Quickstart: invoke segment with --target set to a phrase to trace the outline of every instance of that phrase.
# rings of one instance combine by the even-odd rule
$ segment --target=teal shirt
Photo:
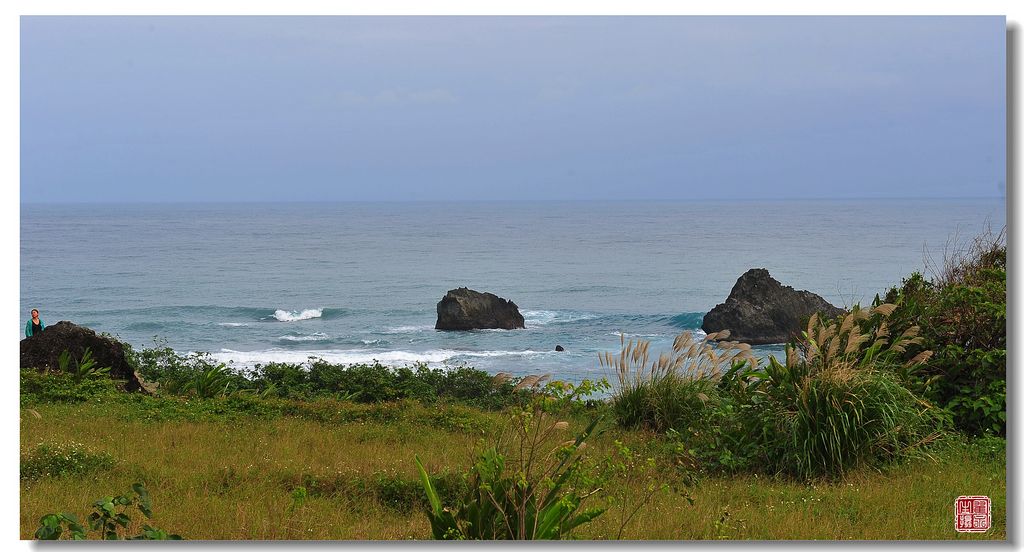
[[[26,325],[25,332],[25,337],[31,337],[33,334],[32,321],[33,320],[29,319]],[[45,328],[45,324],[40,316],[39,322],[40,326],[40,331]]]

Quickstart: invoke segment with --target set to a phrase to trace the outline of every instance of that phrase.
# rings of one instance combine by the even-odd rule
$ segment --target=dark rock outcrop
[[[725,302],[714,307],[703,319],[702,328],[707,333],[730,330],[730,340],[751,344],[785,343],[805,329],[805,324],[811,315],[818,312],[827,317],[833,317],[845,312],[810,291],[798,291],[773,279],[765,268],[750,269],[738,279]]]
[[[481,293],[464,287],[448,291],[444,298],[437,305],[437,321],[434,329],[443,330],[502,329],[525,328],[524,319],[517,307],[512,301],[501,298],[491,293]]]
[[[90,349],[98,367],[110,367],[109,375],[112,379],[125,381],[124,388],[129,391],[140,391],[151,394],[156,387],[152,384],[147,384],[128,362],[122,343],[114,339],[96,334],[94,330],[65,321],[61,321],[45,328],[43,332],[24,339],[20,343],[20,365],[22,369],[31,368],[39,370],[59,371],[58,358],[65,349],[69,352],[74,362],[82,358],[86,348]]]
[[[564,352],[564,347],[560,345],[556,345],[555,350],[557,352]]]

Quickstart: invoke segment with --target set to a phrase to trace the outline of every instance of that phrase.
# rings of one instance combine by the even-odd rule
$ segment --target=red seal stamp
[[[988,496],[959,496],[955,502],[955,528],[957,532],[985,532],[991,528],[991,502]]]

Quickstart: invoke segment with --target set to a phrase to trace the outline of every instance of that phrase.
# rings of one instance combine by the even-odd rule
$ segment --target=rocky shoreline
[[[750,269],[738,278],[727,299],[704,315],[701,321],[701,329],[708,334],[729,330],[729,340],[755,345],[784,343],[799,335],[811,315],[818,313],[826,317],[833,317],[845,312],[813,293],[785,286],[770,276],[765,268]],[[146,383],[131,368],[125,359],[123,344],[110,337],[66,321],[62,321],[47,328],[43,333],[21,341],[21,367],[43,370],[59,370],[59,355],[66,349],[74,360],[80,359],[86,349],[91,350],[98,365],[111,367],[110,377],[126,382],[127,389],[146,391]],[[526,328],[526,321],[515,302],[489,292],[482,292],[462,287],[449,290],[437,304],[437,319],[433,329],[444,331],[511,330]],[[549,342],[543,349],[565,352],[566,346]]]

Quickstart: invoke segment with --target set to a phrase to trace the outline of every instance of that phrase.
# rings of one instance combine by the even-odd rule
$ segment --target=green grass
[[[307,402],[282,400],[192,400],[99,394],[84,402],[26,404],[21,411],[21,447],[24,455],[41,443],[81,443],[90,455],[112,458],[112,464],[78,474],[24,479],[21,484],[21,538],[31,538],[41,516],[50,512],[71,512],[83,517],[94,500],[143,481],[153,498],[153,525],[191,539],[429,539],[431,534],[414,459],[418,453],[445,498],[457,495],[463,483],[459,475],[469,466],[482,441],[493,438],[503,414],[459,405],[425,404],[415,401],[363,404],[328,399]],[[678,494],[658,494],[625,527],[623,539],[1005,539],[1005,454],[995,441],[969,443],[954,436],[933,451],[934,460],[909,460],[882,470],[856,469],[839,481],[808,483],[759,475],[705,476],[691,491],[693,506]],[[989,495],[993,500],[993,529],[986,534],[960,535],[952,530],[952,507],[956,495]],[[589,441],[594,453],[611,450],[616,439],[652,455],[664,450],[660,437],[639,430],[611,429]],[[585,539],[615,538],[621,513],[614,505],[606,514],[579,528],[576,536]],[[308,490],[308,500],[291,511],[293,493],[300,485]],[[584,415],[571,419],[573,432],[584,428]],[[612,484],[637,487],[643,483],[618,480]]]

